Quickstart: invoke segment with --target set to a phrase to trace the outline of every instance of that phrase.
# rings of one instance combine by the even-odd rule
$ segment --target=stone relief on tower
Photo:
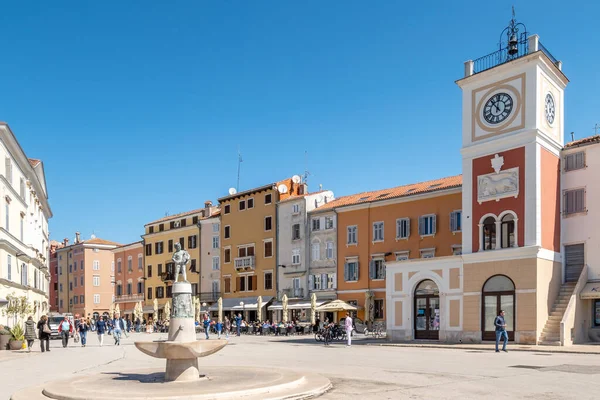
[[[495,172],[478,176],[478,203],[494,200],[498,201],[503,198],[510,197],[518,197],[519,191],[519,168],[517,167],[501,171],[501,169],[504,164],[504,158],[496,154],[491,160],[491,165]]]

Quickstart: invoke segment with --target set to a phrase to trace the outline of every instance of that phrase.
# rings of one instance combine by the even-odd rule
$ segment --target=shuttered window
[[[450,228],[451,232],[458,232],[462,231],[462,211],[453,211],[450,215]]]
[[[352,261],[354,262],[349,262],[345,264],[344,269],[344,280],[347,281],[358,281],[359,277],[359,263],[356,261]]]
[[[431,215],[427,215],[419,217],[419,236],[428,236],[436,234],[436,215],[432,214]]]
[[[585,258],[585,248],[584,244],[575,244],[571,245],[565,246],[565,280],[568,282],[575,282],[578,280],[582,270],[584,266]]]
[[[576,189],[574,190],[568,190],[564,192],[563,205],[563,211],[565,215],[576,213],[585,212],[585,189]]]
[[[396,239],[406,239],[409,237],[410,233],[410,219],[408,218],[401,218],[396,220]]]
[[[585,168],[585,154],[582,150],[582,152],[575,153],[567,155],[564,160],[564,167],[565,171],[570,171]]]

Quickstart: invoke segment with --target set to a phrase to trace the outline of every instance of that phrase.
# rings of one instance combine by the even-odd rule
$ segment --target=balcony
[[[221,297],[222,296],[220,292],[202,292],[195,295],[194,296],[195,298],[199,298],[201,303],[205,302],[208,303],[212,303],[218,301],[219,297]]]
[[[254,269],[255,267],[255,256],[248,256],[244,257],[239,257],[234,259],[234,264],[235,268],[239,270],[240,269],[244,270],[247,269]]]
[[[144,299],[144,294],[132,294],[130,295],[124,295],[116,296],[114,301],[118,303],[123,302],[132,302],[143,301]]]
[[[278,295],[278,299],[281,300],[282,296],[285,294],[289,299],[296,298],[304,298],[304,288],[288,288],[280,291],[279,291]]]

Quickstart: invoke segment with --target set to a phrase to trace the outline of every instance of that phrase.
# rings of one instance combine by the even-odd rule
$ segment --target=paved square
[[[335,387],[321,399],[457,399],[506,398],[529,399],[596,399],[600,377],[600,359],[599,355],[522,352],[496,353],[488,350],[399,347],[378,347],[379,341],[356,339],[350,349],[339,342],[329,347],[319,344],[311,337],[266,337],[242,336],[232,337],[228,346],[220,352],[200,360],[200,368],[210,373],[211,366],[225,366],[232,365],[261,368],[286,368],[320,373],[330,378]],[[0,351],[0,400],[8,399],[14,391],[45,382],[68,377],[73,374],[125,371],[149,368],[164,368],[164,361],[144,355],[134,347],[133,342],[137,338],[148,340],[147,334],[133,334],[119,346],[113,346],[110,338],[105,338],[105,345],[100,348],[94,334],[90,334],[86,349],[72,343],[64,350],[59,341],[51,341],[51,353],[40,354],[37,340],[32,354],[16,354]],[[156,340],[167,335],[152,334],[152,338]]]

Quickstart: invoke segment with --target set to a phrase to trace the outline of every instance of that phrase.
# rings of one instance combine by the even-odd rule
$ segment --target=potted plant
[[[0,350],[7,350],[8,344],[10,339],[12,335],[8,327],[3,327],[5,326],[0,325]]]
[[[23,328],[19,325],[15,325],[10,331],[11,335],[11,337],[9,341],[9,348],[12,350],[18,350],[22,349],[24,341],[24,332]]]

